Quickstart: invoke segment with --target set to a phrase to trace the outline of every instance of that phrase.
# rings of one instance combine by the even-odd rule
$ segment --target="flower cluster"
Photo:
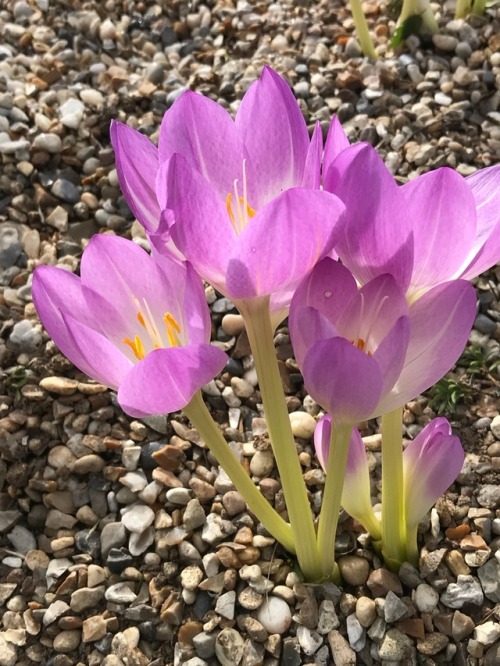
[[[438,169],[399,187],[371,145],[350,145],[338,122],[334,119],[324,145],[319,123],[311,136],[288,84],[268,66],[244,96],[234,119],[216,103],[190,90],[182,94],[163,118],[157,147],[139,131],[113,121],[111,134],[122,193],[149,238],[151,255],[134,243],[111,235],[94,236],[83,254],[80,277],[59,268],[39,267],[33,279],[33,298],[42,322],[62,352],[85,373],[117,391],[118,402],[129,415],[140,417],[183,409],[265,528],[293,553],[308,580],[336,579],[335,534],[340,504],[366,527],[391,567],[417,556],[417,523],[460,471],[464,450],[445,419],[433,420],[403,452],[400,425],[403,405],[439,380],[456,362],[467,340],[476,312],[475,291],[468,281],[500,258],[500,166],[482,170],[465,179],[449,169]],[[287,504],[288,523],[265,500],[229,448],[203,402],[200,389],[224,368],[228,357],[210,338],[211,323],[202,279],[231,299],[243,316],[255,363],[270,437]],[[325,411],[314,436],[318,458],[326,473],[322,510],[316,525],[310,508],[291,429],[273,343],[274,329],[287,315],[295,354],[307,390]],[[382,416],[382,517],[372,510],[368,465],[357,423]]]

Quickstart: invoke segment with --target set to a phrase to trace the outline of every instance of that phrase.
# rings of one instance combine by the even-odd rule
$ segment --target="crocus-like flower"
[[[452,434],[451,426],[445,418],[439,417],[428,423],[415,439],[410,442],[403,453],[403,469],[406,521],[408,530],[415,528],[434,503],[456,479],[462,468],[464,460],[464,451],[459,438]]]
[[[172,412],[185,407],[199,388],[221,371],[227,361],[226,355],[219,349],[210,345],[210,317],[202,283],[192,267],[164,257],[151,257],[135,243],[118,237],[101,235],[93,237],[83,254],[81,262],[81,277],[56,267],[39,267],[35,272],[33,282],[33,299],[42,323],[61,351],[80,369],[94,379],[118,391],[118,400],[125,411],[134,416]]]
[[[338,235],[344,206],[336,197],[319,189],[322,142],[319,124],[310,141],[305,120],[287,83],[269,67],[265,67],[260,80],[251,85],[241,102],[235,120],[220,106],[210,99],[190,91],[183,93],[164,117],[160,131],[158,151],[141,135],[126,126],[114,123],[111,131],[119,178],[123,193],[132,209],[161,251],[169,252],[173,240],[178,251],[190,261],[199,274],[223,293],[236,300],[272,295],[271,308],[285,313],[294,287],[332,247]],[[157,212],[161,209],[163,213],[159,225]],[[142,155],[144,164],[136,158]]]
[[[351,435],[343,488],[341,504],[349,514],[368,529],[368,530],[377,541],[381,536],[380,523],[373,511],[370,492],[370,475],[365,447],[357,428],[353,428]],[[326,472],[330,452],[332,424],[331,416],[327,414],[318,421],[314,434],[314,444],[317,456],[322,467]]]
[[[418,177],[399,187],[376,152],[369,144],[356,144],[338,154],[325,155],[324,174],[324,187],[339,196],[346,205],[346,224],[340,240],[335,248],[342,261],[362,285],[384,272],[393,274],[411,302],[437,285],[455,279],[471,279],[490,267],[500,259],[500,165],[484,169],[464,178],[451,169],[444,167]]]
[[[460,472],[464,459],[464,452],[458,437],[452,434],[451,427],[447,419],[439,417],[433,420],[409,443],[403,453],[404,507],[405,525],[409,534],[413,533],[420,521],[436,501],[454,481]],[[341,504],[348,513],[367,528],[375,539],[380,539],[380,524],[373,511],[370,494],[370,481],[368,463],[365,447],[357,429],[354,429],[351,437]],[[314,436],[314,442],[319,462],[325,470],[330,452],[331,417],[326,414],[318,423]]]
[[[393,410],[428,388],[451,368],[464,348],[475,315],[475,291],[466,281],[457,280],[435,287],[410,306],[394,277],[387,274],[376,277],[359,289],[354,278],[347,268],[330,258],[324,258],[299,286],[292,301],[290,312],[290,331],[297,361],[303,373],[305,384],[314,399],[326,409],[337,423],[355,423]]]

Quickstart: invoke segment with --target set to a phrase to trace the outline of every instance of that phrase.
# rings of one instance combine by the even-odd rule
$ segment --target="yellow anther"
[[[137,318],[142,327],[146,328],[146,324],[143,316],[141,312],[139,311],[137,314]]]
[[[233,227],[236,230],[234,215],[232,209],[232,194],[230,193],[229,192],[226,198],[226,206],[229,218]]]
[[[141,339],[138,335],[134,335],[134,341],[129,338],[123,338],[123,342],[129,346],[138,360],[140,360],[144,358],[146,354],[144,346]]]
[[[226,198],[226,206],[229,218],[233,227],[237,233],[240,233],[246,225],[249,219],[253,218],[257,211],[251,207],[245,199],[244,197],[237,197],[237,219],[235,218],[232,207],[232,203],[233,195],[229,192]]]
[[[171,347],[177,346],[181,346],[181,342],[178,336],[178,334],[182,331],[178,323],[171,313],[169,311],[164,315],[163,320],[166,326],[167,334],[169,341]]]

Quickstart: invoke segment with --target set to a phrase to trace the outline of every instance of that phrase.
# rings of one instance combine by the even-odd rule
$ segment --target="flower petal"
[[[390,331],[384,338],[373,354],[374,359],[379,366],[383,379],[382,396],[385,396],[393,387],[400,376],[406,358],[410,336],[410,321],[408,316],[403,316],[399,318]],[[372,415],[372,417],[382,415],[381,411],[377,408],[377,413]]]
[[[324,177],[325,189],[337,195],[346,205],[346,220],[342,236],[336,244],[335,249],[344,264],[349,268],[360,283],[364,284],[381,274],[388,273],[393,275],[404,293],[408,288],[413,268],[413,246],[412,231],[404,197],[400,193],[394,179],[375,150],[369,144],[355,144],[342,152],[330,165]]]
[[[420,176],[402,186],[400,191],[404,198],[406,212],[413,218],[414,268],[411,283],[412,291],[429,288],[448,280],[455,275],[465,257],[466,249],[472,245],[476,234],[476,212],[473,194],[463,178],[451,169],[444,167]]]
[[[309,147],[309,138],[306,123],[291,89],[284,79],[266,65],[263,70],[260,79],[252,84],[241,102],[235,120],[236,126],[243,140],[246,155],[253,176],[258,182],[254,184],[249,178],[249,201],[254,208],[259,208],[283,191],[300,185],[302,180]]]
[[[34,271],[32,290],[33,301],[38,314],[43,325],[62,353],[69,357],[74,347],[74,341],[62,317],[62,313],[71,310],[72,316],[90,326],[99,328],[92,312],[89,308],[83,294],[80,278],[68,271],[56,267],[40,266]]]
[[[158,169],[158,152],[156,146],[145,136],[127,125],[113,120],[110,127],[110,136],[115,154],[116,167],[121,190],[132,212],[149,234],[157,229],[160,219],[160,210],[156,196],[155,187],[156,174]]]
[[[410,322],[410,340],[403,370],[391,393],[386,396],[377,408],[382,413],[391,411],[424,391],[445,375],[458,359],[465,345],[476,315],[476,298],[474,288],[462,279],[440,285],[429,291],[411,305],[409,312]]]
[[[403,461],[406,517],[407,525],[414,528],[436,501],[456,479],[462,467],[464,460],[464,453],[463,448],[458,437],[452,435],[450,426],[446,419],[439,418],[431,421],[407,447],[403,454]]]
[[[292,307],[290,311],[289,328],[296,360],[299,366],[303,365],[305,357],[308,351],[316,342],[339,336],[337,329],[324,314],[312,307],[302,307],[294,308]]]
[[[74,318],[66,312],[61,312],[61,317],[72,340],[72,347],[68,351],[64,351],[65,355],[81,370],[95,380],[107,386],[116,390],[130,370],[134,367],[132,362],[105,336]]]
[[[168,311],[175,309],[176,298],[179,288],[177,281],[169,282],[165,273],[161,274],[158,266],[145,250],[133,242],[116,236],[97,235],[92,237],[82,257],[81,264],[81,278],[85,296],[91,310],[100,313],[102,331],[112,337],[118,335],[120,339],[134,326],[139,312],[147,305],[159,319]],[[165,258],[165,262],[169,262],[178,279],[184,281],[185,269],[178,262]],[[179,311],[174,311],[174,317],[179,317]]]
[[[321,124],[318,120],[315,125],[312,137],[309,146],[303,174],[302,173],[301,187],[312,189],[319,189],[321,180],[321,158],[323,150],[323,144]]]
[[[471,189],[475,200],[477,216],[477,232],[473,247],[466,263],[466,267],[459,277],[470,280],[489,268],[500,260],[500,164],[478,171],[466,178],[466,183]]]
[[[400,317],[408,315],[408,308],[405,296],[392,275],[380,275],[362,287],[352,299],[339,317],[336,323],[341,335],[357,344],[358,340],[362,340],[366,346],[365,351],[372,354]]]
[[[350,146],[349,140],[343,129],[341,124],[337,116],[333,116],[329,127],[325,144],[323,160],[323,173],[326,174],[331,164],[334,160],[342,151]]]
[[[227,364],[227,355],[216,347],[208,345],[191,345],[183,347],[174,347],[167,349],[159,349],[149,354],[132,369],[125,378],[118,391],[118,400],[125,412],[132,416],[140,418],[149,415],[174,412],[185,407],[200,387],[212,380]]]
[[[236,299],[258,297],[284,289],[308,274],[315,264],[329,251],[339,234],[339,224],[344,208],[342,203],[334,196],[319,190],[292,189],[285,192],[261,209],[242,232],[229,262],[227,272],[227,287],[229,296]]]
[[[160,167],[157,183],[157,189],[160,205],[164,208],[172,211],[175,221],[169,230],[176,245],[200,275],[222,292],[226,294],[225,277],[228,262],[237,238],[228,214],[215,190],[211,186],[197,171],[191,168],[185,158],[180,155],[174,155],[171,159]]]
[[[228,112],[221,106],[212,100],[199,94],[189,90],[181,95],[164,115],[160,129],[159,140],[159,151],[160,163],[164,163],[177,153],[183,156],[189,166],[197,170],[211,185],[224,202],[229,192],[233,192],[234,179],[241,177],[243,158],[243,148],[234,122]]]
[[[333,420],[341,424],[354,424],[367,418],[378,403],[383,384],[383,379],[378,365],[374,359],[356,348],[344,338],[337,337],[318,342],[307,353],[302,369],[305,386],[312,397],[332,415]]]
[[[324,257],[314,268],[311,272],[299,285],[292,300],[290,318],[293,319],[293,310],[306,306],[310,306],[320,311],[332,322],[336,322],[349,303],[356,295],[358,291],[356,282],[349,270],[339,263],[329,257]]]

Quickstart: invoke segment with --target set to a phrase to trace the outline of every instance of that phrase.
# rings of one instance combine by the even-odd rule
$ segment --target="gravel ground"
[[[403,180],[441,165],[452,165],[464,176],[500,158],[500,9],[490,10],[486,17],[455,22],[451,3],[439,8],[441,32],[426,43],[413,36],[397,54],[387,44],[395,24],[382,4],[364,3],[381,59],[373,64],[361,58],[348,9],[336,1],[259,3],[111,0],[102,3],[61,0],[4,0],[0,5],[0,353],[0,666],[43,664],[49,666],[233,665],[372,664],[500,665],[500,376],[493,364],[499,357],[500,324],[499,275],[494,270],[477,281],[479,313],[471,338],[477,364],[465,358],[453,375],[461,399],[451,418],[468,451],[465,466],[456,484],[421,525],[422,558],[418,570],[406,564],[397,576],[383,568],[366,535],[346,516],[342,516],[337,545],[345,587],[303,585],[284,551],[259,526],[195,432],[180,415],[133,422],[121,412],[112,393],[87,379],[60,355],[39,324],[31,299],[31,272],[40,264],[57,264],[76,272],[83,247],[94,232],[118,233],[146,244],[120,193],[108,131],[111,118],[125,121],[156,140],[161,117],[184,88],[194,88],[235,111],[244,92],[267,62],[287,77],[309,122],[322,121],[325,131],[333,112],[339,115],[350,138],[375,144],[396,176]],[[265,495],[282,512],[285,508],[265,429],[255,373],[240,319],[230,302],[207,287],[215,335],[231,354],[224,374],[204,389],[206,398],[225,435]],[[291,418],[313,507],[320,506],[324,477],[313,456],[311,438],[319,408],[304,391],[291,354],[287,328],[281,328],[275,337]],[[438,407],[436,392],[410,403],[405,411],[406,437],[414,437]],[[380,439],[374,421],[363,426],[374,474],[373,495],[379,492]]]

